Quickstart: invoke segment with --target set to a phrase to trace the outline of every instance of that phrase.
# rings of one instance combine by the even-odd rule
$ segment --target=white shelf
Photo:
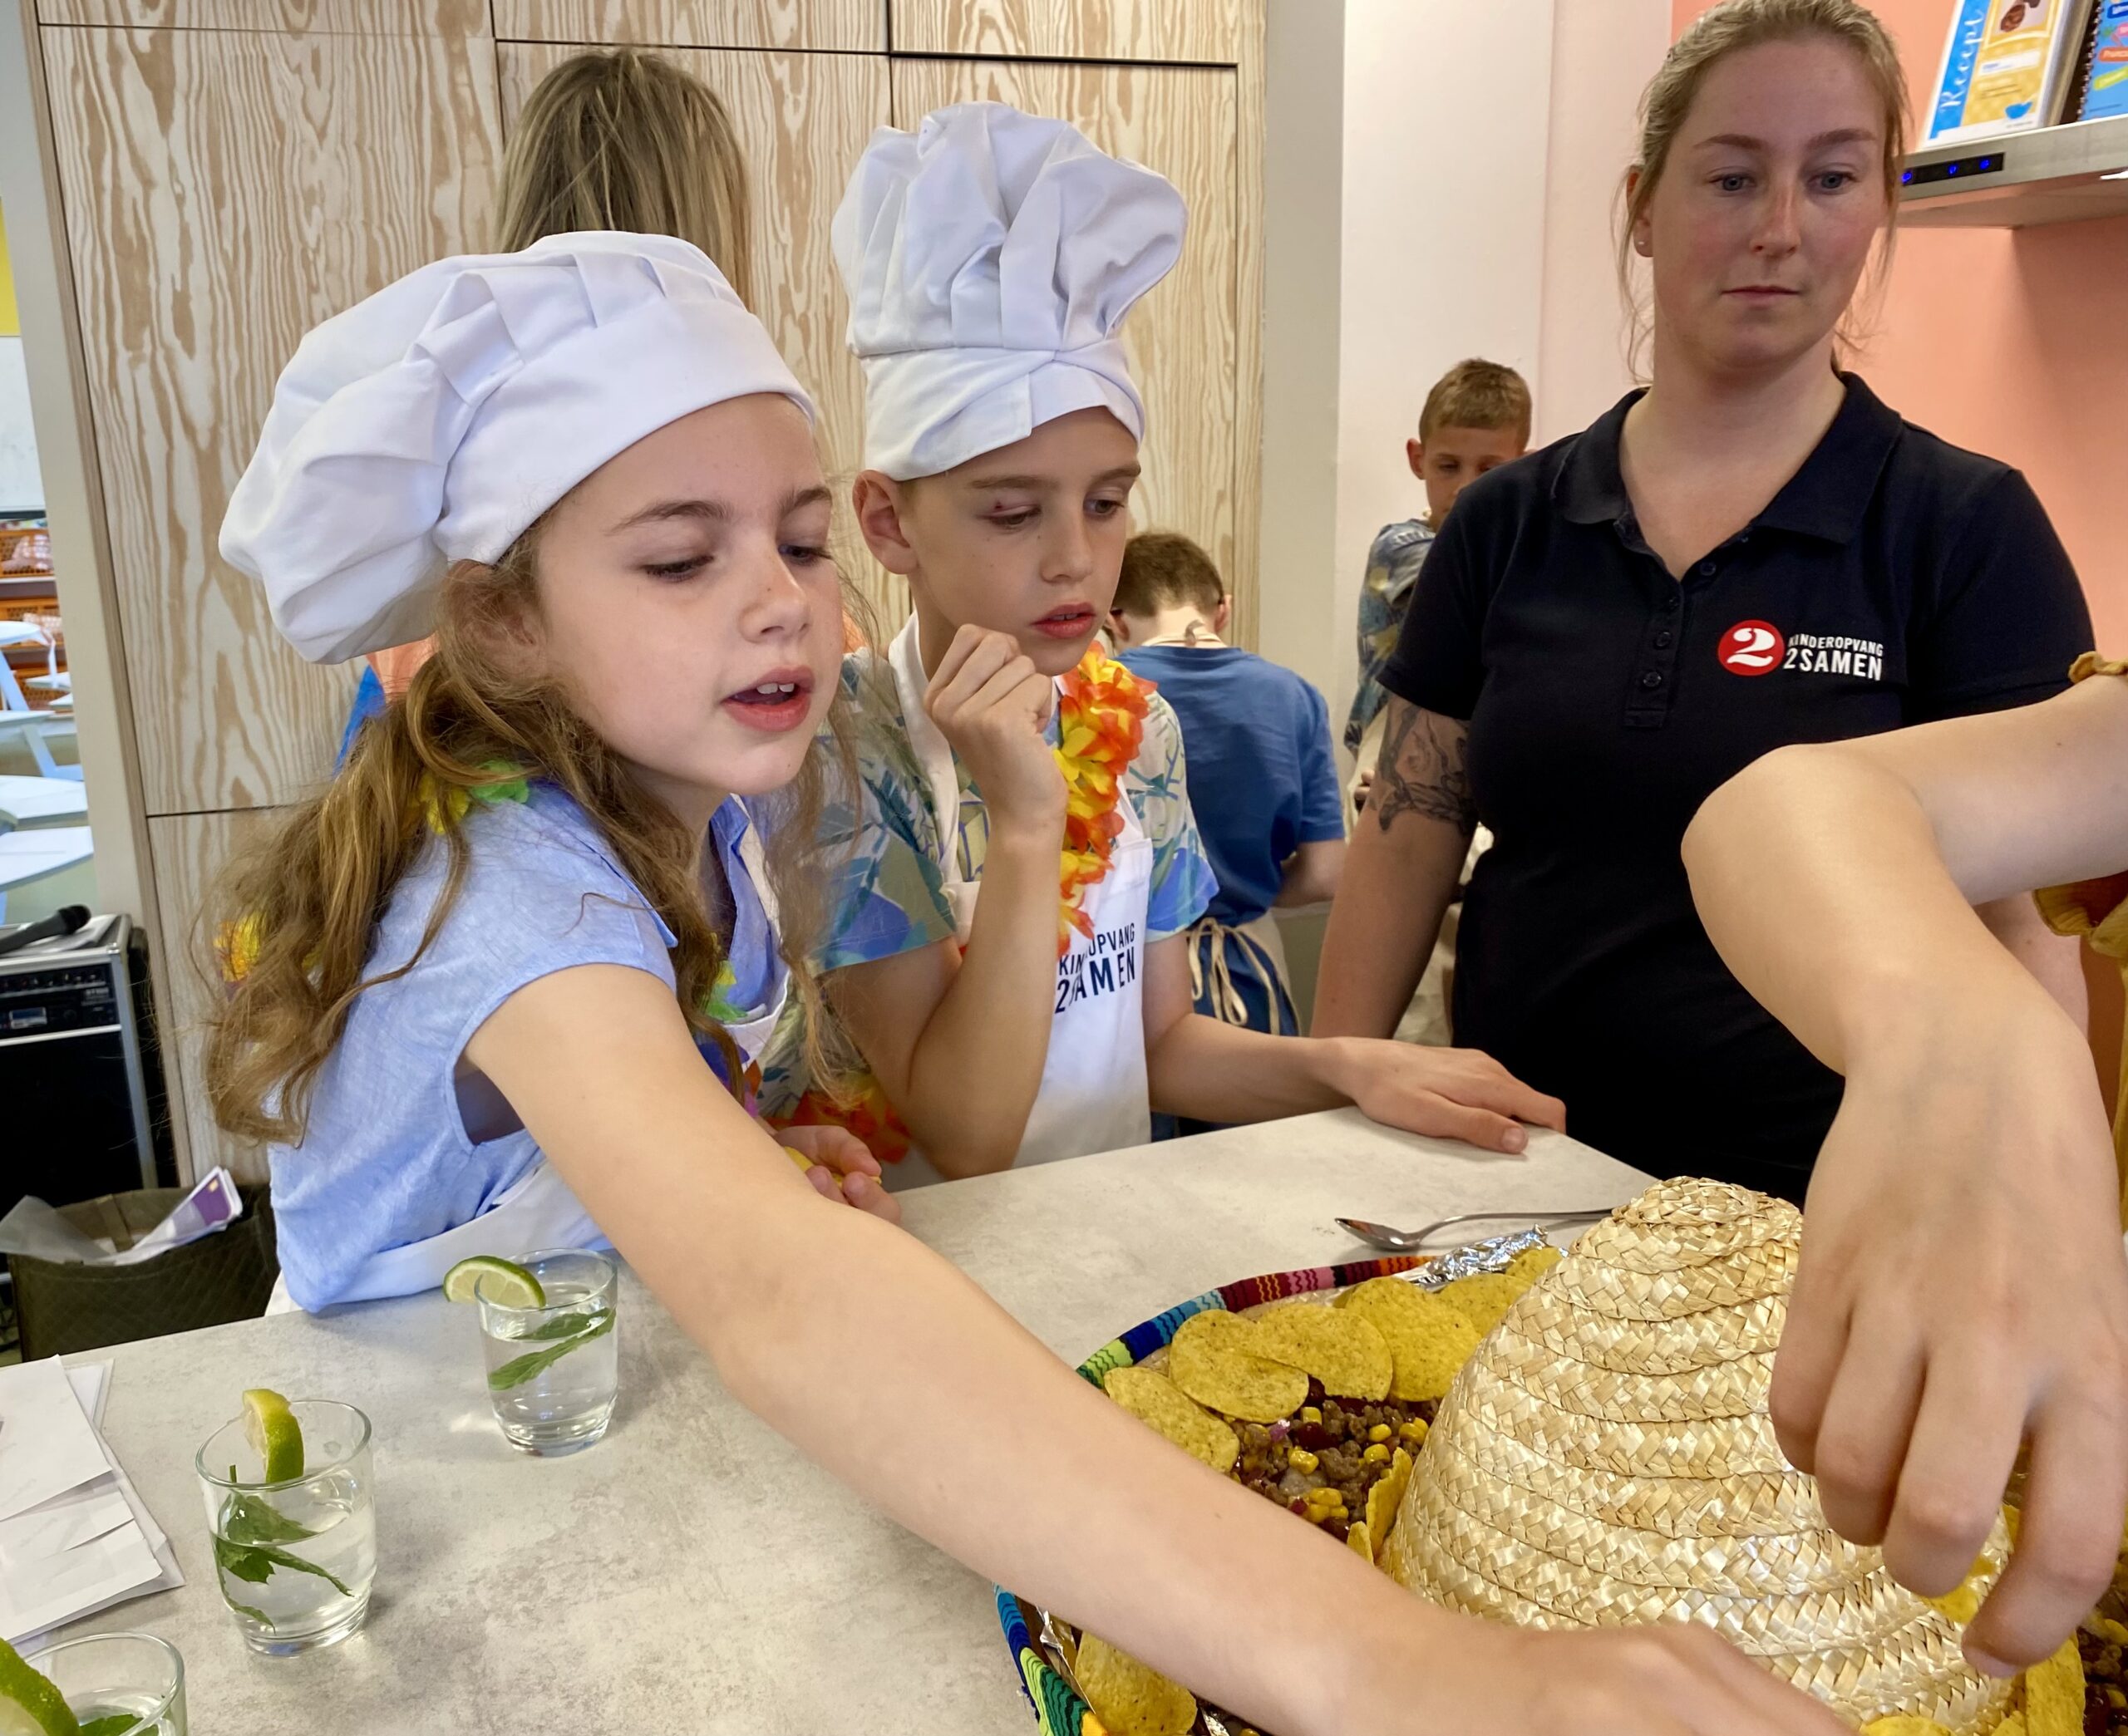
[[[1900,227],[2017,228],[2128,215],[2128,117],[2115,117],[1933,147],[1914,152],[1907,158],[1907,173],[1916,177],[1901,189]],[[1942,173],[1955,165],[1957,175]]]

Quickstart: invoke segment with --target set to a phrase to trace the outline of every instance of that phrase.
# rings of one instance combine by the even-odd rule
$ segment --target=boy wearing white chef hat
[[[518,1031],[534,1000],[589,1017],[603,971],[643,998],[702,1075],[740,1091],[786,998],[812,991],[784,964],[775,912],[799,878],[841,647],[840,582],[825,550],[830,509],[813,454],[810,402],[761,326],[699,249],[669,238],[589,232],[546,239],[520,253],[450,258],[423,268],[312,332],[281,376],[256,455],[233,494],[220,543],[228,559],[262,582],[276,625],[309,658],[339,661],[438,631],[440,647],[402,700],[362,734],[345,770],[234,881],[221,934],[230,989],[208,1053],[209,1089],[223,1124],[268,1143],[285,1293],[303,1308],[426,1289],[466,1254],[588,1243],[600,1232],[547,1159],[513,1084],[538,1047]],[[795,1138],[827,1164],[815,1186],[884,1211],[874,1164],[846,1134]]]
[[[1378,1043],[1271,1039],[1194,1015],[1185,935],[1214,888],[1187,801],[1180,728],[1167,706],[1094,645],[1119,578],[1146,412],[1119,337],[1125,316],[1180,257],[1185,212],[1175,189],[1152,170],[1106,155],[1066,123],[983,102],[938,111],[912,133],[880,129],[858,165],[833,226],[836,258],[852,302],[848,337],[867,376],[865,465],[854,491],[858,523],[879,563],[908,579],[914,612],[883,660],[859,653],[849,678],[864,699],[861,807],[829,814],[830,840],[850,844],[828,941],[818,955],[837,1011],[874,1078],[855,1112],[820,1091],[771,1090],[771,1117],[860,1126],[883,1156],[913,1143],[890,1173],[895,1187],[1143,1143],[1153,1108],[1212,1122],[1250,1121],[1352,1101],[1390,1124],[1519,1150],[1525,1137],[1512,1117],[1557,1125],[1559,1109],[1481,1055]]]

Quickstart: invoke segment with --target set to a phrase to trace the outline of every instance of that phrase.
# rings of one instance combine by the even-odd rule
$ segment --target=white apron
[[[416,1294],[440,1286],[446,1273],[462,1259],[481,1253],[509,1257],[557,1248],[607,1248],[611,1243],[543,1154],[484,1210],[462,1224],[419,1242],[381,1251],[366,1260],[333,1305]],[[787,1000],[790,979],[784,974],[769,1009],[756,1019],[725,1027],[744,1060],[751,1065],[766,1048]],[[751,823],[740,838],[739,854],[762,904],[772,937],[777,915],[756,826]],[[265,1311],[270,1315],[301,1311],[287,1290],[285,1280],[278,1276]]]
[[[1143,1019],[1143,980],[1153,851],[1131,803],[1125,795],[1116,807],[1125,827],[1113,842],[1110,872],[1082,894],[1081,907],[1091,923],[1093,938],[1076,932],[1057,971],[1052,1020],[1042,1082],[1015,1162],[1021,1166],[1145,1143],[1151,1137]],[[923,706],[928,681],[923,671],[914,616],[889,647],[889,659],[909,739],[924,775],[940,842],[939,867],[962,944],[970,934],[980,885],[960,870],[958,777],[949,745]],[[920,1152],[912,1149],[902,1161],[885,1167],[889,1185],[896,1190],[943,1179]]]

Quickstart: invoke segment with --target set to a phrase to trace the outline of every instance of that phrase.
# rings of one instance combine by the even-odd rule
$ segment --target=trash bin
[[[135,1265],[113,1266],[48,1261],[23,1255],[9,1257],[23,1361],[90,1350],[258,1316],[263,1313],[278,1274],[274,1230],[267,1188],[239,1187],[244,1213],[221,1230]],[[58,1208],[63,1217],[86,1233],[127,1247],[163,1220],[185,1196],[182,1189],[151,1189],[116,1194]]]

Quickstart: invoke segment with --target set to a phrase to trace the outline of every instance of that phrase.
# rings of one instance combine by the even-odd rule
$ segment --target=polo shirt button
[[[1663,681],[1663,676],[1657,671],[1651,671],[1644,673],[1640,679],[1640,685],[1644,690],[1652,691],[1660,687]]]
[[[1712,576],[1717,569],[1716,562],[1711,558],[1700,563],[1698,570],[1703,575]]]
[[[1677,594],[1674,588],[1665,593],[1662,607],[1666,612],[1675,612],[1679,605]]]
[[[1667,631],[1657,632],[1653,641],[1655,647],[1659,649],[1667,648],[1672,643],[1672,634]]]

